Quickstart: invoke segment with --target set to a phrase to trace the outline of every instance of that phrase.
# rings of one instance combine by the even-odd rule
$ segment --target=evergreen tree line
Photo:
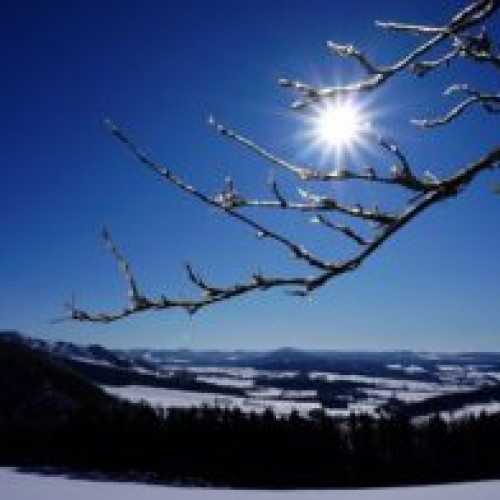
[[[203,408],[165,410],[126,403],[115,403],[110,405],[86,406],[71,411],[67,409],[54,415],[35,418],[29,415],[13,415],[0,417],[0,463],[5,465],[62,467],[78,471],[97,471],[114,475],[140,477],[162,481],[258,488],[353,487],[412,484],[500,477],[500,415],[483,415],[448,423],[438,416],[416,425],[405,415],[377,418],[365,415],[353,415],[345,421],[333,420],[320,411],[304,418],[295,412],[279,417],[269,410],[261,414],[246,414],[237,409]]]
[[[294,412],[286,416],[277,416],[270,409],[260,414],[220,408],[164,409],[118,401],[106,394],[77,371],[49,354],[37,352],[17,342],[0,342],[0,465],[47,467],[84,472],[99,472],[111,475],[161,481],[262,488],[339,487],[410,484],[500,477],[500,415],[486,415],[448,422],[437,416],[416,424],[405,411],[377,418],[366,415],[352,415],[349,419],[333,420],[319,410],[306,417]]]

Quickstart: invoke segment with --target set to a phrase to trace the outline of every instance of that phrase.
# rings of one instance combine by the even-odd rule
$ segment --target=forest
[[[352,487],[433,483],[500,477],[500,415],[489,415],[446,421],[439,415],[417,421],[403,411],[375,416],[352,414],[346,419],[333,419],[320,410],[304,416],[295,412],[279,417],[270,410],[260,413],[245,413],[237,409],[209,407],[176,409],[154,408],[144,404],[133,404],[112,398],[72,368],[46,354],[15,343],[1,342],[0,350],[0,464],[85,474],[91,472],[113,477],[168,483],[261,488]]]

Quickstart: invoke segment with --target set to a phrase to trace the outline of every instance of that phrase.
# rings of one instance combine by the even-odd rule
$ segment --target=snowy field
[[[453,485],[355,490],[313,490],[291,491],[256,491],[222,489],[170,487],[129,483],[117,483],[109,481],[70,479],[64,477],[19,473],[12,469],[0,468],[0,499],[6,500],[166,500],[335,500],[496,500],[500,499],[500,481],[490,481],[474,483],[466,483]]]
[[[464,407],[458,410],[451,412],[441,412],[442,417],[449,420],[454,419],[458,419],[470,416],[479,416],[483,412],[489,415],[496,413],[500,413],[500,402],[489,402],[491,403],[477,404],[472,404]]]
[[[316,402],[308,402],[253,398],[234,397],[216,394],[148,387],[135,385],[121,387],[105,386],[100,387],[110,394],[134,402],[145,402],[154,407],[179,408],[199,407],[205,405],[211,407],[228,408],[232,409],[239,408],[243,411],[261,413],[270,407],[277,415],[285,415],[295,410],[302,414],[307,415],[311,410],[320,409],[321,405]]]
[[[238,408],[244,412],[252,412],[261,413],[268,409],[272,409],[276,415],[288,415],[294,410],[303,415],[307,415],[313,410],[317,410],[322,408],[320,403],[312,399],[300,401],[304,398],[311,398],[315,396],[315,391],[287,391],[275,388],[261,389],[247,392],[247,397],[228,396],[220,394],[177,390],[134,385],[124,386],[119,387],[102,385],[101,388],[111,395],[133,402],[145,402],[154,407],[175,408],[187,408],[204,406],[234,409]],[[357,401],[349,402],[346,408],[326,409],[326,413],[332,417],[346,417],[353,413],[365,413],[377,415],[377,410],[390,396],[397,397],[403,401],[422,401],[433,395],[438,395],[444,392],[411,391],[388,389],[368,389],[362,391],[366,397]],[[483,411],[488,414],[500,413],[500,401],[478,404],[472,404],[451,412],[441,412],[442,416],[448,420],[461,418],[471,415],[477,416]]]

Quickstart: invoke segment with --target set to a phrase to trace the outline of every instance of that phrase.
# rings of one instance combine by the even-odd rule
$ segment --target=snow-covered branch
[[[106,123],[113,136],[132,153],[134,159],[172,187],[239,222],[261,239],[273,241],[302,264],[300,271],[290,276],[281,275],[275,276],[258,271],[239,283],[224,285],[211,283],[189,263],[185,265],[187,278],[195,290],[191,297],[147,296],[139,285],[128,260],[116,244],[109,230],[103,230],[102,236],[124,279],[127,297],[126,305],[117,311],[92,313],[77,307],[73,300],[67,307],[72,320],[107,323],[146,311],[181,309],[191,314],[207,306],[253,292],[281,288],[294,295],[305,296],[338,276],[355,270],[395,234],[423,212],[447,199],[457,196],[482,172],[498,167],[500,163],[500,144],[475,161],[463,166],[447,177],[439,178],[419,165],[395,141],[366,130],[366,137],[384,151],[395,163],[383,166],[346,167],[339,165],[326,169],[300,165],[285,159],[252,139],[210,118],[209,122],[219,134],[252,152],[259,159],[264,160],[276,169],[268,183],[269,199],[247,195],[237,188],[235,180],[228,176],[217,194],[211,195],[186,181],[174,170],[166,167],[141,150],[128,133],[108,119]],[[466,58],[473,63],[488,63],[493,70],[500,69],[500,59],[484,24],[498,9],[498,0],[482,0],[471,3],[442,25],[425,25],[394,22],[377,22],[378,27],[396,34],[417,36],[420,43],[391,65],[381,66],[372,61],[365,53],[355,46],[328,42],[329,49],[338,56],[353,59],[364,71],[365,77],[346,85],[321,88],[289,79],[280,80],[280,85],[295,90],[301,97],[292,107],[307,111],[310,104],[330,101],[349,94],[373,91],[408,68],[420,77]],[[301,243],[300,231],[291,236],[271,228],[255,217],[263,211],[281,211],[298,218],[299,222],[311,221],[351,241],[354,249],[348,258],[316,256]],[[362,202],[346,205],[322,187],[352,181],[368,183],[373,186],[388,185],[402,192],[411,193],[413,197],[398,209],[384,207],[383,198],[377,207]],[[500,113],[500,92],[485,93],[462,84],[449,87],[444,94],[461,97],[460,101],[441,116],[413,121],[424,128],[448,125],[474,105],[489,114]],[[295,198],[282,189],[276,176],[281,173],[290,176],[297,182]],[[304,275],[304,264],[309,272]],[[332,217],[343,218],[339,222]]]

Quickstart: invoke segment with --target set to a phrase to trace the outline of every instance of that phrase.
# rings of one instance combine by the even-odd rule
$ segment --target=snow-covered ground
[[[254,388],[254,380],[250,378],[233,378],[228,376],[224,377],[218,376],[197,376],[196,379],[197,381],[223,387],[246,389]]]
[[[370,376],[354,374],[344,374],[328,372],[311,372],[309,376],[313,380],[317,379],[332,382],[343,381],[357,383],[372,384],[381,389],[424,392],[435,393],[456,392],[470,390],[475,387],[466,387],[455,384],[442,384],[438,383],[413,380]]]
[[[205,393],[131,385],[122,387],[106,386],[101,386],[106,392],[120,398],[135,402],[143,401],[155,407],[176,408],[186,408],[204,406],[227,408],[239,408],[244,411],[253,412],[262,412],[269,408],[277,414],[289,414],[293,409],[302,414],[308,414],[311,410],[320,409],[321,405],[317,402],[254,398],[235,397],[212,393]]]
[[[64,477],[21,473],[9,468],[0,468],[0,499],[5,500],[165,500],[172,500],[423,500],[468,500],[472,499],[483,500],[498,500],[500,496],[500,481],[490,481],[449,485],[399,488],[389,488],[358,490],[321,490],[281,491],[241,490],[160,486],[98,480],[69,479]]]
[[[170,407],[196,407],[204,405],[240,409],[245,412],[263,412],[268,407],[278,414],[289,414],[293,409],[303,414],[322,408],[321,397],[316,388],[319,381],[329,384],[347,382],[353,385],[350,394],[339,395],[338,399],[345,403],[324,409],[331,417],[345,417],[352,413],[366,413],[377,415],[388,402],[396,400],[403,403],[421,402],[442,395],[472,391],[499,383],[500,373],[497,365],[458,363],[441,363],[429,368],[412,363],[408,364],[394,363],[385,365],[395,376],[379,376],[357,373],[339,373],[335,371],[308,371],[305,377],[292,370],[268,370],[251,367],[216,366],[174,366],[162,364],[160,370],[163,376],[175,377],[181,373],[207,385],[207,393],[168,389],[163,389],[133,385],[121,387],[103,387],[108,393],[135,402],[144,401],[154,406]],[[478,414],[483,408],[487,413],[500,412],[500,402],[492,401],[485,405],[473,405],[450,412],[443,412],[444,418],[460,418],[472,414]],[[224,389],[239,389],[240,395],[234,396],[224,394]],[[295,390],[293,382],[284,379],[297,378]],[[310,382],[310,389],[307,384],[307,378]]]
[[[204,406],[234,409],[238,408],[245,412],[254,412],[261,413],[270,408],[278,415],[286,415],[295,410],[303,415],[307,415],[313,410],[322,409],[321,403],[315,400],[316,391],[290,391],[274,388],[247,390],[247,397],[240,397],[221,394],[178,390],[135,385],[117,387],[113,386],[100,386],[108,393],[119,398],[134,402],[145,402],[153,407],[176,408],[187,408]],[[386,402],[389,397],[396,397],[402,401],[409,402],[421,401],[448,391],[447,390],[437,391],[429,386],[426,390],[412,390],[384,388],[367,388],[362,390],[366,397],[347,401],[345,408],[326,408],[326,413],[333,417],[346,417],[353,413],[365,413],[377,415],[377,410]],[[500,412],[500,401],[480,404],[472,404],[451,412],[441,412],[444,418],[451,419],[462,418],[469,415],[478,415],[483,411],[489,414]],[[390,386],[396,382],[389,379]]]
[[[401,371],[408,374],[425,373],[426,371],[424,368],[418,365],[409,365],[405,366],[400,364],[390,364],[386,367],[391,370]]]
[[[450,420],[455,419],[463,418],[469,416],[478,416],[483,412],[487,414],[500,413],[500,402],[492,402],[488,403],[482,403],[472,404],[451,412],[441,412],[441,415],[445,418]]]

